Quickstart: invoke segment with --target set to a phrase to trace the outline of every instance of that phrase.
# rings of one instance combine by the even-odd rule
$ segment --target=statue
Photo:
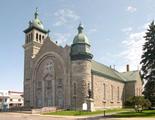
[[[92,98],[92,92],[89,88],[88,91],[88,98]]]
[[[92,92],[90,88],[90,83],[88,83],[88,98],[92,98]]]

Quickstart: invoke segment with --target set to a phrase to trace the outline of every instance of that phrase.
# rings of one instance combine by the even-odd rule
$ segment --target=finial
[[[38,8],[37,6],[35,13],[35,19],[38,18]]]
[[[29,20],[29,26],[33,25],[32,24],[31,20],[30,22]]]
[[[48,29],[47,33],[49,37],[50,30]]]
[[[82,33],[83,29],[84,29],[82,24],[81,21],[78,27],[78,32],[81,33]]]

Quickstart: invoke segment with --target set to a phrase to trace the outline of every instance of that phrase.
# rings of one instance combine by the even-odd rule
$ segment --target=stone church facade
[[[84,27],[80,24],[78,27],[78,34],[74,38],[72,45],[63,47],[60,46],[51,39],[48,35],[49,31],[45,30],[43,24],[38,16],[38,12],[36,10],[33,20],[29,22],[28,28],[24,30],[25,35],[24,54],[24,106],[30,106],[36,108],[51,106],[56,106],[60,108],[73,109],[82,109],[82,105],[90,98],[93,100],[94,108],[97,109],[109,108],[118,107],[122,107],[124,102],[128,97],[133,96],[141,95],[142,89],[142,83],[139,75],[139,71],[129,71],[121,73],[107,66],[93,60],[93,56],[90,50],[91,46],[87,37],[83,31]]]

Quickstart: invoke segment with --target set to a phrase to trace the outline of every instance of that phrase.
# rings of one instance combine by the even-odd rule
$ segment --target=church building
[[[83,103],[86,103],[88,99],[91,99],[93,103],[95,109],[113,108],[122,107],[124,103],[128,97],[133,96],[141,96],[142,92],[142,84],[138,69],[135,71],[129,71],[129,65],[127,65],[127,72],[119,72],[116,70],[103,64],[93,60],[93,56],[96,56],[91,53],[91,45],[87,37],[84,32],[84,28],[81,23],[78,27],[78,32],[75,36],[71,45],[71,46],[65,45],[67,46],[63,47],[54,42],[49,36],[49,31],[44,28],[43,24],[38,15],[38,11],[36,11],[34,15],[34,19],[29,22],[29,26],[24,30],[25,36],[25,42],[23,46],[24,50],[24,105],[28,107],[38,108],[55,106],[60,108],[81,110]]]

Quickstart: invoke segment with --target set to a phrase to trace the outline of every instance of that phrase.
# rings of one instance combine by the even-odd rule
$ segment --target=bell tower
[[[32,88],[31,86],[32,66],[32,59],[35,58],[35,57],[39,51],[41,47],[44,42],[45,38],[46,38],[49,31],[45,30],[42,22],[39,18],[38,10],[37,8],[34,14],[34,19],[31,21],[29,21],[29,25],[27,29],[24,30],[25,36],[25,44],[23,45],[24,51],[24,105],[27,106],[31,106],[31,105],[30,101],[33,101],[29,99],[33,98],[32,97],[31,92],[32,94],[31,89]]]
[[[47,33],[50,31],[45,30],[42,22],[39,18],[38,9],[36,9],[36,12],[34,14],[34,19],[31,21],[29,21],[29,25],[27,29],[24,30],[25,36],[25,42],[24,46],[25,50],[30,49],[31,49],[31,56],[33,59],[38,52],[40,48],[44,41],[44,40],[47,36]]]

